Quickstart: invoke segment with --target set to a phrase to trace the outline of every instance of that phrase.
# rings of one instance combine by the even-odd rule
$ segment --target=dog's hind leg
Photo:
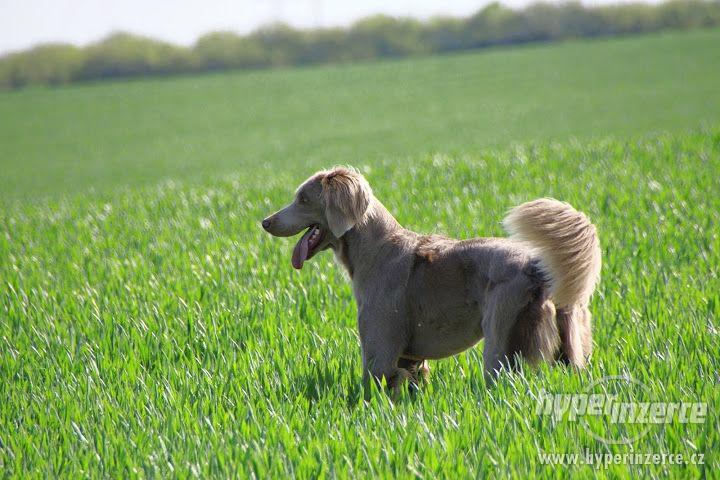
[[[521,359],[534,366],[541,361],[551,361],[556,357],[560,344],[560,337],[556,321],[556,312],[553,302],[546,298],[543,286],[530,277],[522,275],[507,283],[493,293],[483,320],[483,330],[486,334],[485,347],[483,352],[486,380],[494,380],[502,369],[512,370],[518,368]]]
[[[511,348],[511,334],[516,323],[520,312],[524,309],[530,299],[529,293],[531,285],[526,277],[517,277],[512,280],[496,287],[489,299],[483,314],[482,326],[485,337],[483,355],[485,378],[488,383],[492,383],[502,371],[514,368],[516,363],[514,352]]]
[[[581,339],[583,347],[583,353],[586,359],[590,357],[593,347],[592,333],[592,329],[591,322],[592,316],[588,308],[584,307],[581,311],[579,321],[581,328]]]
[[[563,342],[562,348],[558,356],[558,360],[564,363],[574,365],[580,367],[584,366],[592,351],[592,347],[591,314],[587,307],[576,307],[559,309],[557,313],[557,323]]]
[[[555,306],[551,301],[538,296],[531,301],[518,315],[511,332],[508,347],[509,352],[515,356],[520,356],[529,363],[534,366],[543,361],[552,361],[556,358],[560,343],[560,337],[557,326]]]

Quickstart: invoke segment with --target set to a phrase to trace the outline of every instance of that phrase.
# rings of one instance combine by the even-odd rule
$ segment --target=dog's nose
[[[266,230],[270,227],[271,221],[269,218],[267,218],[262,221],[262,227]]]

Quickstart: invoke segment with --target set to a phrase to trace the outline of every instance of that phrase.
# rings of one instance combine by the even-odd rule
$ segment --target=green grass
[[[532,140],[576,138],[589,139],[611,134],[624,136],[717,122],[720,112],[720,30],[702,31],[502,50],[486,53],[436,57],[373,64],[114,83],[0,93],[0,197],[23,198],[140,183],[150,184],[167,177],[191,179],[199,184],[220,175],[268,163],[276,168],[296,167],[297,174],[327,164],[411,160],[427,152],[460,153]]]
[[[720,470],[719,366],[720,258],[720,156],[718,32],[711,31],[502,51],[484,54],[321,69],[110,84],[0,95],[3,207],[0,224],[0,473],[10,477],[271,477],[397,476],[407,478],[516,477],[623,476],[629,467],[633,477],[717,477]],[[329,253],[317,256],[299,273],[290,267],[291,239],[273,239],[260,230],[258,220],[290,200],[294,187],[316,166],[352,162],[364,171],[379,198],[409,228],[461,237],[503,235],[499,222],[510,206],[542,195],[562,198],[589,214],[599,228],[604,254],[603,278],[593,303],[596,348],[589,368],[581,373],[546,367],[504,377],[492,388],[483,381],[481,347],[433,364],[431,383],[422,392],[393,404],[376,391],[368,403],[362,399],[354,301],[348,283]],[[540,392],[582,392],[597,378],[628,373],[648,387],[632,394],[637,401],[708,402],[706,423],[657,425],[631,446],[604,444],[592,438],[579,423],[549,419],[534,412]],[[705,453],[705,465],[673,466],[548,467],[539,463],[538,452]],[[643,426],[623,425],[625,433],[638,433]]]

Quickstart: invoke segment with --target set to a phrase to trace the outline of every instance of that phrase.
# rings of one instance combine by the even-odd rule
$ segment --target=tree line
[[[46,44],[21,52],[0,56],[0,88],[16,88],[36,84],[54,85],[110,78],[174,74],[237,69],[255,69],[376,59],[461,51],[503,45],[628,34],[674,29],[710,27],[720,25],[720,0],[671,0],[657,5],[634,3],[599,6],[586,6],[575,2],[559,4],[537,3],[521,9],[512,9],[494,2],[467,18],[438,17],[427,21],[378,15],[363,19],[346,28],[331,28],[300,30],[281,24],[270,25],[244,36],[229,32],[215,32],[202,36],[192,47],[181,47],[149,38],[118,32],[98,42],[82,48],[67,44]]]

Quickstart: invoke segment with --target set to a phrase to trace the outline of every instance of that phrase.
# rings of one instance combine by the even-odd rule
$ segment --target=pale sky
[[[347,25],[362,17],[378,13],[426,18],[436,15],[468,16],[487,4],[488,0],[227,0],[0,0],[0,53],[24,49],[42,42],[59,41],[82,45],[98,40],[112,32],[120,30],[141,34],[183,45],[190,45],[202,34],[217,30],[228,30],[247,33],[267,23],[281,21],[297,27],[310,27]],[[503,4],[514,7],[526,5],[530,0],[502,0]],[[614,0],[585,0],[585,4],[618,3]]]

